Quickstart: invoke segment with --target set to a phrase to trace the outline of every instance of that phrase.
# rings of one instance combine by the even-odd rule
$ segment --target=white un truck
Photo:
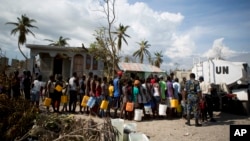
[[[212,59],[204,61],[200,61],[198,58],[198,60],[194,61],[193,65],[192,72],[195,73],[197,80],[200,76],[204,76],[204,81],[211,83],[214,86],[216,86],[218,94],[220,101],[220,109],[223,110],[223,106],[231,107],[229,109],[229,110],[233,110],[233,108],[238,108],[234,110],[241,111],[245,114],[249,115],[250,111],[250,103],[249,101],[250,97],[249,93],[250,87],[249,89],[250,83],[250,69],[247,63],[243,62],[232,62],[224,60],[218,59]],[[223,97],[228,96],[228,95],[235,96],[231,102],[223,103]],[[234,104],[237,103],[239,104]]]

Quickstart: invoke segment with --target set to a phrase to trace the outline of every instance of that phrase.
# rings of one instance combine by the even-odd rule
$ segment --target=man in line
[[[199,76],[200,86],[200,87],[202,95],[202,101],[203,99],[206,104],[203,115],[204,116],[203,119],[203,121],[205,117],[205,120],[208,112],[210,118],[210,122],[214,122],[216,121],[213,117],[212,103],[211,94],[211,85],[207,82],[204,81],[204,77],[202,75],[200,78]]]
[[[76,108],[77,98],[77,91],[79,84],[79,82],[77,78],[77,73],[75,72],[74,71],[73,75],[69,80],[69,92],[70,96],[69,107],[69,112],[73,112],[74,113]],[[72,108],[73,105],[73,110]]]
[[[120,99],[122,92],[122,85],[120,81],[121,78],[123,73],[122,71],[118,71],[117,73],[117,77],[113,80],[114,88],[114,104],[113,102],[114,106],[113,104],[114,112],[114,117],[118,117],[117,115],[117,111],[120,106]]]
[[[195,79],[195,75],[196,74],[192,73],[190,75],[190,80],[189,80],[186,82],[186,86],[184,90],[185,91],[185,95],[187,95],[187,120],[186,125],[191,126],[190,121],[191,112],[192,110],[194,115],[195,121],[195,126],[197,127],[202,126],[198,121],[199,117],[198,110],[200,95],[200,86],[198,81],[196,80]]]

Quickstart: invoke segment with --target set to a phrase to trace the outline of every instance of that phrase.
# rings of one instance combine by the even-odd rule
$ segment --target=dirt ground
[[[168,120],[156,120],[144,122],[137,123],[137,131],[145,133],[149,137],[151,141],[175,141],[179,140],[184,141],[229,141],[229,125],[234,124],[246,124],[250,125],[250,118],[245,116],[240,116],[224,113],[217,112],[213,114],[215,114],[215,119],[218,121],[214,123],[210,122],[205,122],[202,127],[195,127],[194,124],[194,120],[190,121],[193,126],[186,126],[185,124],[186,120],[182,119]]]
[[[218,122],[206,122],[202,123],[202,127],[195,127],[194,124],[194,120],[191,120],[191,122],[192,126],[186,126],[185,124],[186,120],[184,119],[179,118],[170,120],[166,119],[152,120],[132,121],[124,120],[125,124],[128,123],[135,123],[136,125],[136,131],[139,132],[146,134],[148,137],[150,141],[206,141],[229,141],[229,130],[230,125],[237,125],[241,124],[246,125],[250,125],[250,117],[246,116],[242,116],[225,113],[219,112],[214,112],[214,116],[217,121]],[[95,117],[90,117],[92,118],[96,121],[102,122],[102,119]],[[89,116],[81,115],[77,115],[77,117],[84,118],[89,118]]]

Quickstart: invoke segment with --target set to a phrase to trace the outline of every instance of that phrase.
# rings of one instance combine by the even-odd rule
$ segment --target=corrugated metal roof
[[[126,63],[122,62],[118,64],[119,68],[124,71],[129,71],[144,72],[165,72],[159,68],[158,67],[147,64],[135,63]]]

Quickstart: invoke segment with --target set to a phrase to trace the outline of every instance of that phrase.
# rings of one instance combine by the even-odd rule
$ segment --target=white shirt
[[[70,90],[75,90],[76,92],[77,88],[75,81],[77,79],[75,77],[71,77],[69,81],[69,86]]]
[[[179,94],[181,92],[181,88],[180,83],[176,82],[173,83],[173,88],[174,88],[176,92],[176,89]]]
[[[154,91],[153,96],[160,96],[159,89],[159,84],[154,84],[153,87]]]
[[[34,85],[33,89],[37,91],[40,91],[41,89],[42,86],[43,88],[43,82],[36,80],[35,79],[33,83]]]
[[[204,82],[200,82],[200,87],[202,94],[212,94],[210,93],[211,85],[209,83],[202,81]]]

